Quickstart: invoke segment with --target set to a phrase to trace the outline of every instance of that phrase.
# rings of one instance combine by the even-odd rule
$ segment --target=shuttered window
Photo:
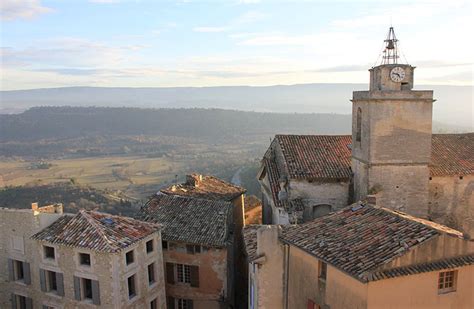
[[[129,299],[131,299],[137,295],[136,288],[136,280],[135,275],[131,275],[127,280],[128,291]]]
[[[177,282],[187,283],[191,283],[191,269],[190,265],[178,264],[176,264],[177,274]]]
[[[149,265],[148,266],[148,281],[149,285],[153,285],[151,284],[155,283],[155,270],[154,263],[153,263]]]
[[[32,309],[33,307],[32,299],[21,295],[11,294],[11,304],[13,309]]]
[[[56,294],[60,296],[64,296],[64,283],[63,274],[58,272],[48,271],[49,270],[40,269],[40,286],[42,291]]]
[[[30,265],[29,263],[21,261],[10,259],[8,259],[8,263],[9,281],[20,281],[26,284],[31,284]]]
[[[92,300],[92,303],[96,305],[100,305],[100,296],[99,281],[85,278],[82,278],[74,276],[74,295],[75,299],[79,301],[84,300],[88,300],[88,301]]]

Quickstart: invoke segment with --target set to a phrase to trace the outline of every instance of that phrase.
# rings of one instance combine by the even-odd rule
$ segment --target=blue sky
[[[263,85],[309,83],[368,83],[367,69],[376,64],[390,23],[394,25],[401,49],[408,62],[418,67],[416,78],[418,84],[439,84],[472,85],[473,57],[473,12],[472,1],[269,1],[262,0],[194,1],[115,1],[111,0],[77,1],[2,0],[1,42],[2,63],[1,90],[72,86],[114,86],[149,87],[182,86]]]

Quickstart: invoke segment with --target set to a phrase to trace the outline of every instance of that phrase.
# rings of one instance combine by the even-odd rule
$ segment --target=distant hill
[[[35,106],[78,106],[164,108],[213,108],[265,112],[292,113],[324,113],[351,114],[350,99],[354,90],[367,90],[367,84],[301,84],[301,85],[254,87],[245,86],[217,87],[131,88],[72,87],[60,88],[7,91],[0,92],[0,113],[18,113]],[[464,127],[473,128],[473,116],[472,111],[474,87],[469,86],[421,85],[416,89],[433,89],[437,100],[434,106],[434,120],[444,123]]]

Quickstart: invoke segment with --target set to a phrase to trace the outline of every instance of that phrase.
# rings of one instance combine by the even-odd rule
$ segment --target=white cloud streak
[[[8,21],[19,19],[30,19],[38,16],[42,14],[52,12],[52,9],[47,7],[43,6],[39,0],[0,0],[0,16],[1,20]]]

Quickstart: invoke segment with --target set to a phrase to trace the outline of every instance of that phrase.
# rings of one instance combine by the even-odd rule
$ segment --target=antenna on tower
[[[395,35],[395,33],[393,27],[391,26],[388,33],[386,40],[384,40],[385,44],[385,48],[383,52],[382,60],[381,64],[397,64],[398,62],[399,55],[398,46],[398,41]]]

